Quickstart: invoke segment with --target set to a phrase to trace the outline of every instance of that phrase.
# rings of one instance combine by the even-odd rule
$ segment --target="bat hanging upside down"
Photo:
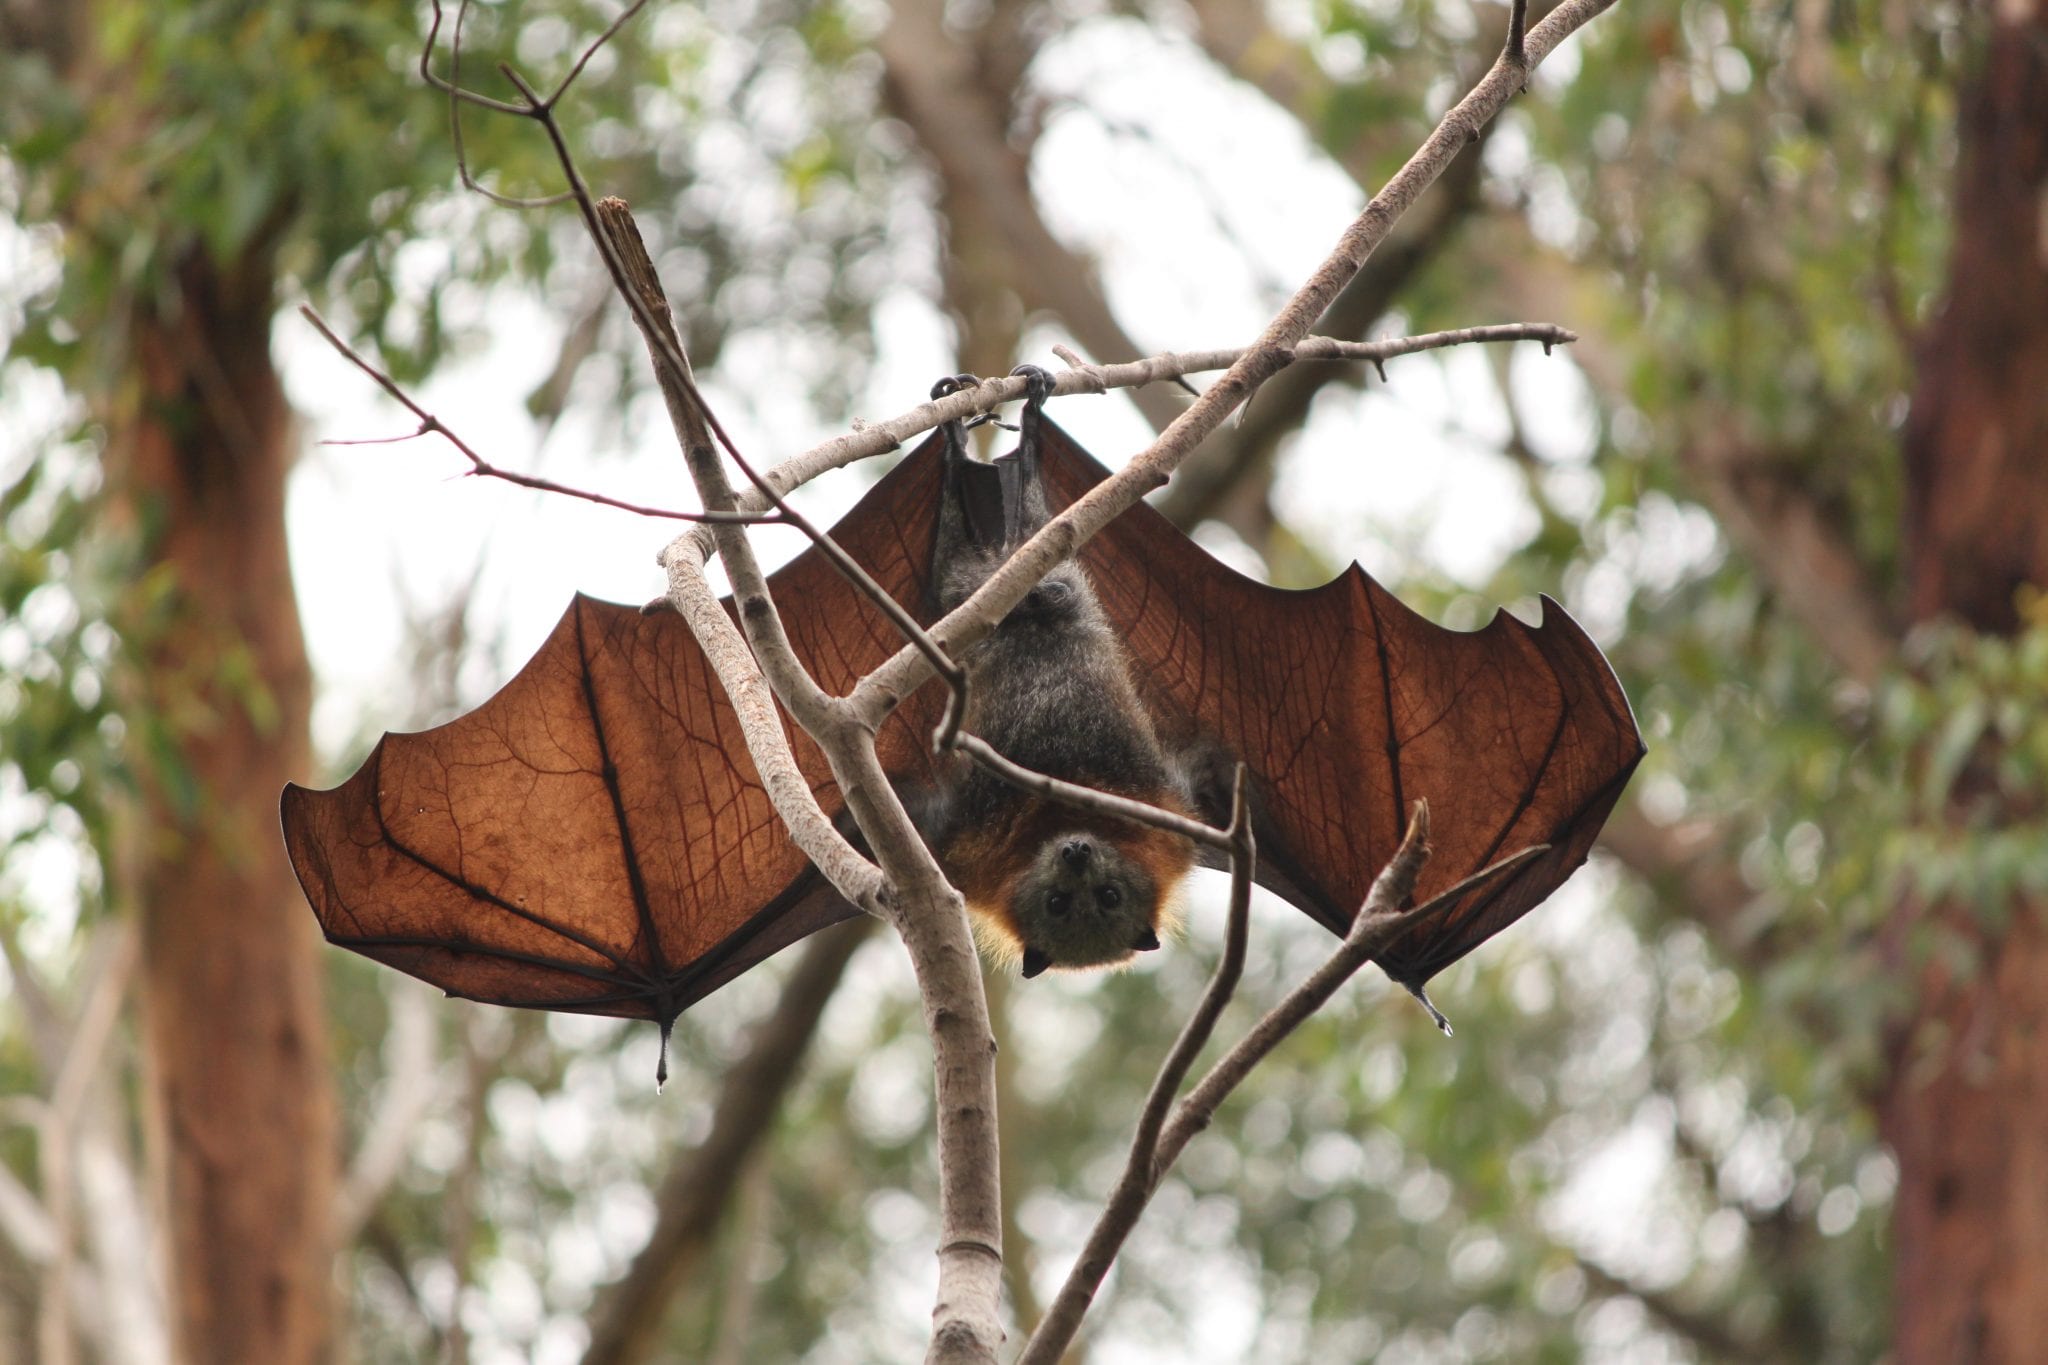
[[[1387,974],[1413,989],[1539,903],[1578,866],[1644,750],[1626,700],[1600,651],[1553,601],[1537,628],[1500,613],[1480,632],[1447,631],[1413,613],[1356,566],[1317,590],[1276,590],[1225,568],[1141,503],[1052,570],[964,661],[971,679],[966,727],[1023,766],[1223,824],[1235,763],[1249,768],[1259,881],[1338,934],[1401,839],[1411,802],[1430,801],[1433,851],[1414,894],[1419,904],[1506,854],[1541,843],[1547,852],[1469,892],[1380,955]],[[797,849],[769,803],[725,694],[682,620],[578,596],[534,658],[484,706],[432,731],[386,735],[353,778],[329,792],[285,789],[283,828],[297,874],[328,939],[469,998],[523,1007],[657,1019],[665,1029],[684,1008],[793,941],[855,913]],[[1040,800],[929,749],[944,701],[936,681],[907,698],[876,737],[881,761],[995,954],[1025,971],[1114,964],[1158,945],[1195,852],[1179,837]],[[959,427],[942,428],[877,484],[831,534],[905,608],[927,622],[964,599],[1025,537],[1107,474],[1040,411],[1050,383],[1037,374],[1020,423],[1020,451],[990,465],[970,459]],[[790,642],[823,687],[841,695],[904,643],[882,613],[813,549],[769,578]],[[797,761],[829,815],[845,807],[821,751],[792,729]]]
[[[1161,932],[1179,928],[1181,884],[1195,863],[1195,845],[1180,835],[1029,794],[980,767],[961,764],[909,804],[921,834],[969,905],[983,950],[1033,977],[1050,967],[1085,968],[1115,964],[1161,946]],[[965,659],[969,700],[962,727],[1027,769],[1222,825],[1228,822],[1230,795],[1213,777],[1231,766],[1213,743],[1173,751],[1161,742],[1133,679],[1129,656],[1082,566],[1071,559],[1056,565]],[[970,457],[958,422],[941,430],[943,469],[931,579],[933,606],[941,616],[959,605],[1050,519],[1042,475],[1043,406],[1053,380],[1042,368],[1019,367],[1030,383],[1016,452],[986,465]]]

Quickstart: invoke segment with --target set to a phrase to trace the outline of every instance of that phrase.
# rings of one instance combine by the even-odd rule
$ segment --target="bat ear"
[[[1149,927],[1141,931],[1132,946],[1133,950],[1140,952],[1158,950],[1161,946],[1161,942],[1153,928]]]
[[[1045,952],[1035,947],[1026,947],[1023,953],[1021,967],[1022,976],[1028,979],[1043,973],[1051,964],[1051,959]]]

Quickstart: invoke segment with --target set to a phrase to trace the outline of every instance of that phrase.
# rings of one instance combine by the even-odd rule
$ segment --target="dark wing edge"
[[[1450,880],[1460,879],[1536,843],[1549,844],[1548,850],[1512,874],[1470,892],[1427,924],[1393,942],[1378,960],[1393,980],[1417,988],[1547,899],[1586,861],[1597,836],[1647,750],[1629,702],[1608,659],[1560,603],[1546,594],[1541,596],[1542,617],[1534,626],[1501,609],[1477,635],[1483,639],[1514,638],[1531,645],[1544,661],[1562,702],[1555,728],[1559,737],[1543,767],[1531,774],[1524,809],[1538,805],[1540,786],[1555,798],[1543,812],[1545,828],[1517,828],[1517,819],[1506,817],[1481,854],[1447,870]],[[1441,873],[1429,881],[1441,886]]]

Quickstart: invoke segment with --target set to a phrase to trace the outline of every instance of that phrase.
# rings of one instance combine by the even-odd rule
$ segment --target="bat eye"
[[[1096,896],[1097,902],[1100,907],[1106,909],[1112,909],[1120,905],[1123,899],[1123,894],[1119,888],[1113,885],[1105,885],[1098,889]]]
[[[1073,900],[1072,894],[1067,892],[1055,892],[1048,897],[1047,907],[1050,913],[1056,916],[1063,916],[1068,913],[1072,906]]]

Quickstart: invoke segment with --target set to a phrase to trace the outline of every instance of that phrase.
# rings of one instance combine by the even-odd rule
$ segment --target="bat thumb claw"
[[[1419,1002],[1445,1036],[1452,1036],[1454,1031],[1448,1019],[1428,997],[1422,985],[1418,983],[1402,982],[1403,987]]]
[[[668,1075],[667,1055],[673,1023],[673,1018],[660,1021],[660,1039],[656,1078],[657,1095],[662,1094]]]

